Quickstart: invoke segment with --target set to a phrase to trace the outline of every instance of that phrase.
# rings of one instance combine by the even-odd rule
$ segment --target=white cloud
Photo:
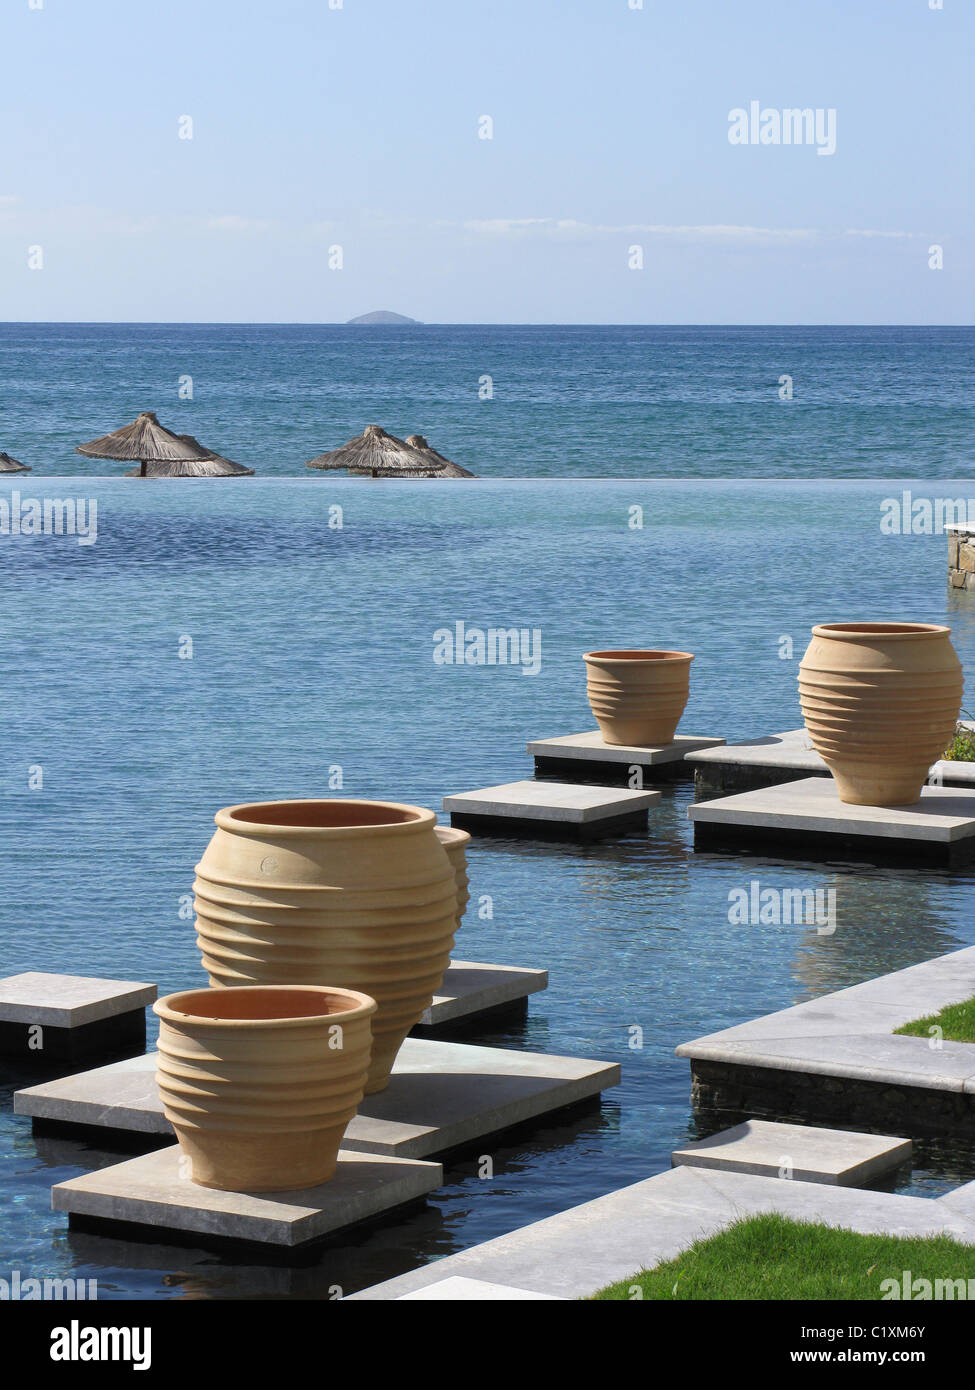
[[[753,243],[790,243],[828,240],[839,235],[909,239],[922,234],[868,229],[849,229],[842,234],[819,228],[777,228],[732,224],[648,224],[640,223],[610,224],[588,223],[572,219],[540,218],[496,218],[467,220],[458,225],[471,235],[496,238],[573,240],[609,235],[637,235],[689,241],[706,241],[744,244]],[[455,227],[459,224],[439,223],[441,227]]]

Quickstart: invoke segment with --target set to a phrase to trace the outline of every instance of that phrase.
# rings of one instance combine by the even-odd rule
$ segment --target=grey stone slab
[[[849,1186],[862,1186],[908,1161],[912,1157],[913,1147],[909,1139],[751,1119],[743,1123],[700,1140],[687,1143],[672,1153],[672,1164],[762,1175],[781,1179]]]
[[[965,1184],[937,1198],[937,1202],[951,1210],[955,1215],[975,1223],[975,1181]]]
[[[829,771],[820,755],[814,749],[805,727],[711,748],[689,750],[685,760],[694,766],[718,773],[752,773],[757,782],[760,773],[779,774],[791,770],[798,777],[811,774],[828,777]],[[929,781],[933,786],[938,784],[975,787],[975,763],[938,760],[930,768]],[[959,721],[967,725],[971,721]]]
[[[778,770],[795,770],[797,774],[817,771],[828,775],[825,763],[812,746],[805,727],[724,745],[723,747],[689,751],[685,760],[693,764],[717,764],[723,766],[766,768]]]
[[[975,1045],[944,1041],[940,1049],[931,1048],[927,1039],[903,1035],[855,1034],[793,1037],[771,1037],[733,1042],[711,1043],[706,1039],[680,1048],[680,1054],[695,1059],[832,1077],[842,1077],[885,1084],[960,1093],[974,1088],[967,1084],[975,1078]]]
[[[173,1145],[53,1186],[52,1208],[75,1217],[151,1226],[156,1238],[164,1239],[167,1233],[186,1233],[286,1247],[296,1247],[416,1201],[443,1184],[441,1164],[341,1151],[335,1177],[316,1187],[292,1192],[252,1194],[219,1191],[198,1185],[183,1175],[179,1145]]]
[[[486,1281],[453,1276],[400,1296],[401,1301],[559,1301],[555,1295],[534,1292]]]
[[[685,1167],[678,1167],[350,1296],[350,1300],[369,1301],[392,1300],[453,1276],[505,1284],[566,1299],[587,1298],[602,1288],[673,1258],[695,1241],[714,1234],[741,1217],[775,1210],[793,1219],[816,1221],[869,1234],[930,1235],[945,1233],[968,1244],[975,1244],[975,1221],[933,1200],[852,1188]]]
[[[420,1020],[421,1027],[436,1027],[460,1021],[475,1020],[478,1014],[516,1002],[545,989],[548,984],[548,971],[476,962],[452,961],[445,974],[442,987]]]
[[[794,1040],[871,1032],[890,1033],[909,1019],[905,1017],[903,1008],[881,1004],[866,1005],[855,1017],[832,1002],[833,996],[828,996],[757,1018],[679,1046],[677,1056],[697,1056],[697,1043],[706,1042],[716,1048],[722,1045],[758,1043],[784,1037]]]
[[[613,745],[605,743],[600,732],[594,730],[580,733],[532,741],[526,745],[528,753],[534,757],[564,761],[631,764],[642,766],[657,766],[682,761],[686,755],[700,749],[717,747],[725,742],[722,738],[678,734],[671,743],[663,745]]]
[[[963,787],[923,787],[920,800],[909,807],[881,807],[849,805],[840,801],[833,780],[813,777],[758,789],[691,805],[687,813],[694,824],[747,827],[759,832],[800,831],[849,837],[895,840],[906,846],[913,842],[932,842],[946,845],[975,837],[975,794]]]
[[[0,979],[0,1021],[65,1029],[79,1027],[145,1007],[157,998],[157,986],[149,983],[39,972],[26,972]]]
[[[42,1121],[95,1127],[147,1135],[171,1135],[172,1130],[163,1113],[156,1083],[156,1052],[142,1055],[19,1090],[13,1094],[14,1113]]]
[[[399,1052],[387,1090],[365,1098],[344,1139],[344,1148],[398,1157],[419,1158],[441,1153],[594,1097],[620,1081],[619,1064],[409,1037]],[[14,1095],[14,1112],[50,1123],[94,1126],[150,1135],[171,1134],[155,1083],[155,1053],[21,1090]]]
[[[975,1045],[943,1041],[940,1047],[931,1047],[929,1039],[895,1034],[893,1029],[975,995],[975,947],[969,947],[680,1045],[676,1055],[699,1060],[873,1080],[898,1085],[969,1092],[975,1091]]]
[[[443,797],[444,812],[489,818],[558,822],[583,825],[647,810],[661,801],[661,793],[566,783],[525,780]]]

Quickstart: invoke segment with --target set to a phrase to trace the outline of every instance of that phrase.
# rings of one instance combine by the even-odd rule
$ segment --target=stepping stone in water
[[[876,1178],[910,1160],[914,1149],[910,1140],[892,1137],[750,1119],[743,1123],[701,1140],[688,1143],[672,1153],[672,1167],[688,1166],[852,1187],[866,1186]]]
[[[621,1080],[619,1064],[409,1037],[400,1049],[387,1090],[365,1097],[342,1142],[346,1149],[398,1157],[426,1158],[594,1098]],[[149,1144],[173,1137],[157,1091],[154,1052],[144,1056],[18,1091],[14,1098],[15,1113],[34,1117],[36,1131],[69,1133],[69,1125],[102,1132],[106,1143],[110,1131],[146,1136]]]
[[[731,793],[770,786],[812,775],[830,777],[829,770],[812,745],[807,731],[804,727],[750,740],[692,751],[687,754],[686,763],[694,771],[696,794],[700,797],[710,794]],[[929,780],[934,784],[975,787],[975,763],[939,760],[931,768]]]
[[[548,987],[548,971],[474,962],[452,961],[445,974],[441,989],[412,1032],[416,1035],[426,1037],[442,1032],[473,1029],[482,1023],[488,1026],[500,1015],[522,1017],[526,1014],[528,997]]]
[[[695,768],[684,761],[687,754],[697,750],[713,748],[725,743],[722,738],[679,735],[670,744],[655,746],[627,746],[606,744],[598,730],[534,741],[527,744],[527,752],[534,757],[536,776],[564,778],[571,781],[632,787],[635,770],[642,780],[636,784],[692,776]]]
[[[316,1187],[292,1192],[250,1194],[221,1191],[200,1186],[190,1179],[178,1145],[173,1145],[56,1185],[52,1189],[52,1209],[69,1213],[70,1227],[128,1238],[140,1236],[155,1242],[196,1237],[193,1244],[222,1246],[228,1242],[274,1247],[288,1251],[419,1201],[443,1182],[441,1164],[341,1151],[333,1179]]]
[[[923,786],[920,799],[911,806],[885,808],[841,803],[833,779],[813,777],[693,804],[687,812],[694,825],[695,850],[769,850],[810,859],[834,859],[953,866],[971,861],[975,854],[975,790],[949,786]]]
[[[444,797],[443,810],[450,813],[452,825],[478,833],[519,837],[592,839],[625,833],[630,830],[645,830],[648,810],[661,801],[661,793],[565,783],[526,780]]]
[[[40,972],[28,972],[0,979],[0,1053],[40,1065],[64,1062],[73,1065],[111,1056],[123,1056],[145,1049],[146,1035],[145,1009],[158,996],[155,984]]]

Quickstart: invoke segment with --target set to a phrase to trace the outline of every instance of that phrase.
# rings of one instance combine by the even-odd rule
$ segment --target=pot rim
[[[196,1026],[237,1031],[243,1028],[260,1030],[276,1028],[283,1025],[295,1027],[319,1027],[324,1023],[347,1023],[371,1016],[377,1009],[376,1000],[368,994],[342,986],[310,985],[243,985],[230,988],[201,988],[177,991],[158,1000],[153,1005],[153,1012],[162,1020],[177,1026]],[[268,1018],[224,1018],[181,1010],[178,1006],[180,1001],[214,999],[224,996],[238,996],[255,993],[266,998],[272,995],[314,994],[353,1002],[351,1006],[337,1011],[308,1014],[283,1014]]]
[[[912,638],[930,638],[950,635],[950,627],[941,624],[900,622],[832,622],[815,624],[811,630],[813,636],[852,642],[868,637],[882,637],[886,639],[901,640]]]
[[[583,661],[596,661],[603,663],[633,664],[639,662],[661,664],[667,662],[675,663],[692,661],[695,657],[692,653],[669,649],[608,649],[590,651],[583,654]]]
[[[441,844],[465,845],[471,841],[471,833],[458,827],[438,825],[434,827]]]
[[[219,828],[236,834],[258,838],[272,836],[276,838],[293,837],[301,839],[325,836],[339,838],[377,833],[392,834],[412,833],[434,827],[437,821],[433,810],[405,803],[355,798],[287,798],[278,800],[256,801],[235,804],[217,811],[213,819]],[[334,815],[337,808],[371,808],[356,818],[343,823],[304,823],[274,818],[274,808],[331,808]],[[259,815],[245,816],[246,812],[270,812],[271,818]],[[384,819],[380,816],[383,811],[393,813]]]

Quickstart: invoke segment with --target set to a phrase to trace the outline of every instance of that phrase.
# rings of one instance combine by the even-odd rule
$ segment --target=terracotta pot
[[[583,658],[587,666],[587,694],[604,742],[613,745],[659,746],[671,743],[688,699],[690,664],[694,658],[691,653],[665,650],[607,650],[586,653]]]
[[[455,873],[457,893],[457,926],[460,926],[470,897],[466,855],[466,850],[471,838],[470,833],[458,828],[437,825],[436,830],[437,838],[444,847]]]
[[[914,623],[827,623],[812,627],[813,637],[799,668],[800,704],[810,739],[834,777],[841,801],[883,807],[916,803],[932,763],[938,759],[950,741],[960,709],[964,677],[946,626]]]
[[[195,885],[198,941],[212,986],[258,983],[334,985],[367,993],[377,1000],[368,1094],[385,1088],[398,1049],[441,985],[456,930],[457,890],[455,871],[437,837],[433,812],[400,803],[344,800],[258,802],[218,811],[217,829],[197,868]]]
[[[232,990],[206,989],[170,994],[152,1006],[160,1021],[157,1079],[163,1107],[192,1166],[192,1181],[208,1187],[237,1191],[293,1190],[317,1185],[333,1177],[341,1139],[362,1098],[369,1066],[375,1001],[361,992],[327,987],[259,986]]]

